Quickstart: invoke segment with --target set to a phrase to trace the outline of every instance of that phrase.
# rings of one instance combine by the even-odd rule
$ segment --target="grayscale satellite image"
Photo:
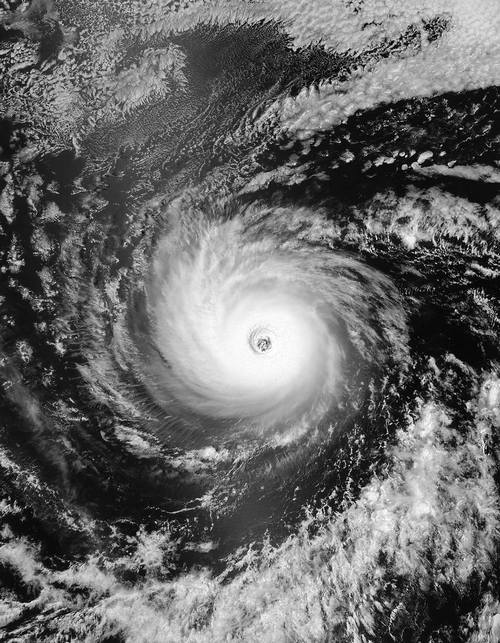
[[[500,643],[500,2],[493,0],[0,0],[0,641],[23,643],[229,643]]]

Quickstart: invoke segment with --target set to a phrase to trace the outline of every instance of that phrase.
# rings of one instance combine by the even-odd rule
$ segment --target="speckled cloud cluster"
[[[345,0],[306,2],[302,0],[261,0],[257,2],[227,2],[195,0],[181,4],[127,0],[118,11],[113,5],[100,6],[87,0],[80,4],[76,2],[33,3],[48,12],[45,21],[48,31],[57,19],[62,27],[61,48],[49,75],[45,66],[37,68],[38,40],[44,35],[33,30],[23,13],[12,15],[0,9],[0,22],[12,29],[25,31],[26,37],[1,53],[0,66],[4,79],[2,111],[20,118],[35,117],[39,134],[49,135],[53,148],[73,146],[78,150],[80,140],[88,130],[148,102],[183,90],[187,83],[183,70],[185,59],[182,49],[171,43],[161,48],[149,49],[146,44],[150,38],[166,38],[204,22],[227,24],[233,22],[256,23],[264,20],[281,22],[295,48],[318,43],[337,52],[351,54],[359,61],[346,79],[325,80],[318,89],[304,88],[297,97],[284,97],[271,104],[261,117],[261,125],[277,118],[284,129],[301,138],[332,127],[357,111],[415,96],[428,97],[441,92],[466,90],[497,84],[500,79],[499,13],[495,0],[480,0],[476,3],[459,0],[420,0],[408,4],[393,0]],[[140,60],[131,65],[125,54],[132,38],[145,47]],[[436,39],[427,27],[433,20],[440,24]]]
[[[420,46],[415,50],[411,47],[402,55],[383,59],[353,74],[347,82],[332,81],[322,84],[317,92],[305,88],[296,99],[288,98],[277,106],[283,126],[304,138],[313,132],[328,129],[349,117],[356,111],[413,97],[429,97],[444,92],[456,92],[494,85],[500,83],[500,41],[498,37],[500,26],[500,14],[495,0],[482,0],[478,4],[457,0],[453,2],[428,1],[412,3],[410,12],[401,3],[369,2],[363,4],[371,9],[368,16],[364,16],[364,7],[360,11],[367,28],[357,31],[361,25],[347,19],[341,20],[340,35],[337,41],[338,28],[327,22],[330,28],[321,34],[321,39],[338,50],[349,49],[360,51],[377,46],[377,41],[403,32],[413,19],[418,23],[439,15],[445,17],[448,22],[448,28],[437,42],[430,42],[426,34],[422,32]],[[378,25],[386,25],[383,17],[388,15],[398,16],[385,34]],[[387,10],[392,3],[394,12]],[[360,38],[367,31],[367,36]]]
[[[354,72],[348,82],[338,80],[323,83],[317,91],[306,88],[295,98],[287,98],[275,105],[263,116],[263,120],[278,112],[284,128],[304,138],[316,131],[329,128],[350,116],[357,110],[416,96],[428,97],[437,93],[468,90],[496,84],[500,81],[500,42],[498,38],[500,15],[496,0],[480,0],[476,4],[463,0],[418,0],[412,3],[395,0],[317,0],[311,3],[304,0],[262,0],[253,3],[229,2],[206,2],[202,0],[193,0],[178,11],[166,15],[160,3],[153,4],[153,11],[143,28],[145,32],[170,33],[193,21],[210,20],[226,23],[232,20],[255,21],[269,19],[282,21],[293,40],[293,46],[298,47],[319,43],[338,52],[349,52],[361,57],[365,54],[372,55],[390,41],[400,39],[411,30],[418,32],[418,46],[411,46],[398,53],[397,46],[379,61],[376,54],[368,67],[362,64],[358,72]],[[439,19],[446,27],[436,43],[424,27],[425,22]]]

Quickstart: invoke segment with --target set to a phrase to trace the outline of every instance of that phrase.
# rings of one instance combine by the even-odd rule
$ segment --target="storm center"
[[[272,342],[271,338],[270,333],[263,329],[259,329],[252,332],[249,339],[249,342],[252,349],[253,350],[258,353],[265,353],[269,352],[272,348]]]

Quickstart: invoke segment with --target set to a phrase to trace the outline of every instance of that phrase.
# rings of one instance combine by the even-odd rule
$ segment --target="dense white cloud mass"
[[[140,341],[134,348],[144,384],[167,413],[191,411],[202,417],[232,419],[235,424],[228,429],[234,437],[239,434],[289,441],[315,429],[322,420],[327,430],[329,414],[336,414],[347,389],[351,391],[362,387],[353,374],[360,366],[382,361],[390,344],[393,359],[402,358],[406,338],[405,317],[396,289],[384,275],[356,260],[353,256],[307,240],[280,237],[279,222],[286,222],[294,211],[265,212],[265,226],[249,214],[226,220],[197,220],[197,212],[192,212],[187,224],[182,219],[159,241],[146,282],[146,316],[151,329],[150,335],[161,361],[147,351],[145,361]],[[307,224],[316,219],[327,237],[329,225],[311,212],[296,212]],[[218,443],[228,438],[218,428]],[[170,222],[176,219],[175,209],[167,214]],[[134,343],[133,333],[129,332],[128,343]],[[193,446],[201,439],[194,434]],[[175,434],[168,438],[175,443]]]

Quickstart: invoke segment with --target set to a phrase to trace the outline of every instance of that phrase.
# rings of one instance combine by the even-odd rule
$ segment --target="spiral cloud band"
[[[398,355],[405,343],[405,319],[390,280],[359,260],[311,239],[293,239],[286,231],[287,213],[282,209],[266,215],[265,227],[258,218],[237,213],[233,218],[204,217],[188,209],[158,242],[144,288],[145,305],[138,324],[137,317],[130,319],[137,373],[154,404],[163,410],[163,419],[198,419],[199,432],[192,436],[198,446],[204,433],[207,443],[222,443],[238,435],[288,442],[307,434],[312,435],[327,421],[333,423],[346,396],[355,398],[367,373],[383,361]],[[169,444],[175,444],[184,432],[172,428],[165,436]],[[315,220],[311,213],[298,213],[306,220]]]

